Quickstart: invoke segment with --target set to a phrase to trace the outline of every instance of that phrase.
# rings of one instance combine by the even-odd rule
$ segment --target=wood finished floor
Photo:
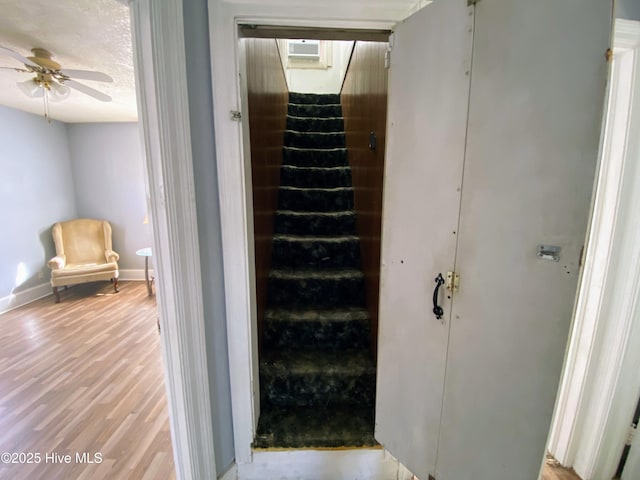
[[[0,479],[92,479],[175,479],[159,337],[157,330],[155,297],[148,297],[145,282],[121,282],[120,293],[114,294],[109,283],[82,285],[61,291],[62,302],[55,305],[52,295],[0,316],[0,452],[40,453],[40,462],[25,465],[0,463]],[[71,455],[71,464],[46,463],[45,454]],[[96,453],[102,456],[102,463],[77,463],[74,455],[85,453],[92,459]]]
[[[542,476],[540,480],[581,480],[580,477],[571,470],[563,468],[554,458],[548,455],[544,465]]]

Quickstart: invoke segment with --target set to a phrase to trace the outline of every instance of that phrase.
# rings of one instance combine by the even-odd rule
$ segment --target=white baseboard
[[[144,269],[119,269],[119,280],[124,281],[144,281],[145,279]],[[153,277],[154,272],[151,269],[149,272],[150,278]]]
[[[325,450],[257,451],[253,451],[253,462],[237,465],[237,480],[260,480],[276,478],[280,480],[357,480],[361,479],[374,480],[410,480],[413,476],[408,470],[386,451],[381,449]]]
[[[218,477],[218,480],[237,480],[238,478],[238,471],[237,466],[234,462],[227,470],[225,473]]]
[[[52,295],[52,288],[49,282],[15,293],[13,293],[0,299],[0,314],[27,304],[48,295]]]
[[[0,314],[27,304],[44,297],[52,294],[51,284],[47,282],[40,285],[0,298]],[[120,269],[119,281],[145,281],[144,269]],[[149,270],[150,277],[153,277],[153,271]]]

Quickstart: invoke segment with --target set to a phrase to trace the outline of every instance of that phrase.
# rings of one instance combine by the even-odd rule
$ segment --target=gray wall
[[[188,88],[194,168],[196,201],[206,324],[206,337],[210,392],[211,399],[216,462],[219,475],[225,471],[234,460],[233,434],[226,327],[222,253],[214,133],[213,106],[211,83],[207,0],[183,1],[186,55],[187,63],[190,67],[188,74]]]
[[[56,222],[81,217],[109,219],[113,227],[115,250],[121,255],[120,268],[142,270],[144,263],[143,259],[135,255],[136,250],[151,245],[150,225],[142,224],[146,214],[146,200],[141,139],[137,123],[66,124],[54,121],[50,124],[41,116],[6,107],[0,106],[0,215],[4,222],[0,242],[0,300],[35,286],[48,283],[50,272],[45,262],[56,254],[49,229]]]
[[[46,282],[51,274],[45,263],[55,254],[50,228],[57,221],[74,218],[76,214],[71,163],[69,157],[69,145],[65,124],[54,121],[50,124],[42,117],[0,105],[0,216],[3,225],[0,237],[0,299],[9,295]]]
[[[150,246],[152,241],[150,225],[143,223],[147,212],[142,147],[138,123],[93,123],[91,124],[68,124],[68,130],[71,161],[74,179],[75,198],[78,217],[106,219],[111,223],[113,230],[113,247],[120,255],[119,267],[123,270],[130,269],[143,269],[144,260],[135,254],[136,250]]]
[[[621,18],[631,20],[635,20],[640,21],[640,0],[616,0],[615,13],[616,18]]]

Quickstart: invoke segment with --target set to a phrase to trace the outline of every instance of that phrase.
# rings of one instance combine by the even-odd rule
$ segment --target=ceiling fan
[[[12,57],[23,64],[24,68],[6,67],[0,68],[10,68],[19,72],[34,74],[32,78],[22,82],[16,82],[19,89],[27,96],[31,98],[44,98],[45,108],[45,117],[48,117],[48,101],[59,101],[68,97],[70,93],[69,87],[103,102],[108,102],[112,100],[110,96],[93,88],[78,82],[74,79],[80,79],[104,82],[113,82],[112,78],[104,73],[95,71],[68,69],[63,69],[59,63],[53,60],[53,55],[47,50],[43,48],[31,48],[33,55],[26,57],[8,48],[0,46],[0,53]]]

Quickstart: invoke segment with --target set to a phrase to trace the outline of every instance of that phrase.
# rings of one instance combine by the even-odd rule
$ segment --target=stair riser
[[[339,117],[333,118],[296,117],[295,117],[287,116],[286,129],[301,132],[344,132],[344,123],[343,118]]]
[[[354,209],[354,202],[353,191],[349,189],[321,190],[294,189],[280,188],[279,193],[279,210],[287,210],[313,212],[334,212]]]
[[[290,165],[304,167],[329,167],[348,166],[347,152],[346,149],[326,150],[302,150],[283,148],[283,165]]]
[[[314,187],[319,188],[348,187],[352,186],[351,172],[350,168],[337,168],[325,169],[285,166],[281,166],[280,185],[285,186],[303,187],[312,188]]]
[[[366,320],[354,321],[336,321],[332,322],[310,321],[306,322],[296,321],[276,321],[267,319],[264,324],[263,345],[266,348],[311,349],[329,350],[333,351],[338,350],[367,348],[369,343],[369,325]]]
[[[321,104],[340,104],[340,94],[311,94],[307,93],[289,92],[289,102],[296,104],[312,104],[316,105]]]
[[[299,148],[324,149],[345,148],[345,133],[310,133],[298,132],[287,130],[284,134],[284,146]]]
[[[261,391],[265,399],[274,405],[281,406],[316,406],[339,405],[353,405],[372,406],[375,402],[375,372],[357,375],[305,374],[296,374],[290,373],[284,376],[261,366],[260,378],[261,382]]]
[[[340,105],[309,105],[288,103],[288,115],[299,117],[313,117],[315,118],[342,117],[342,110]]]
[[[346,306],[356,306],[360,307],[365,305],[364,284],[364,277],[322,278],[307,278],[303,279],[293,278],[281,278],[270,276],[268,284],[268,297],[270,306],[275,307],[300,308],[332,308]]]
[[[360,248],[359,241],[294,241],[282,240],[275,238],[272,245],[272,267],[278,268],[360,268]]]
[[[276,407],[267,403],[262,409],[253,448],[262,448],[279,447],[288,448],[323,447],[336,448],[348,446],[356,447],[367,446],[371,447],[379,444],[373,439],[374,421],[374,407],[346,406],[326,408],[318,407]]]
[[[355,215],[316,215],[312,214],[304,215],[299,215],[276,212],[274,232],[282,234],[311,235],[356,235],[356,219]]]

